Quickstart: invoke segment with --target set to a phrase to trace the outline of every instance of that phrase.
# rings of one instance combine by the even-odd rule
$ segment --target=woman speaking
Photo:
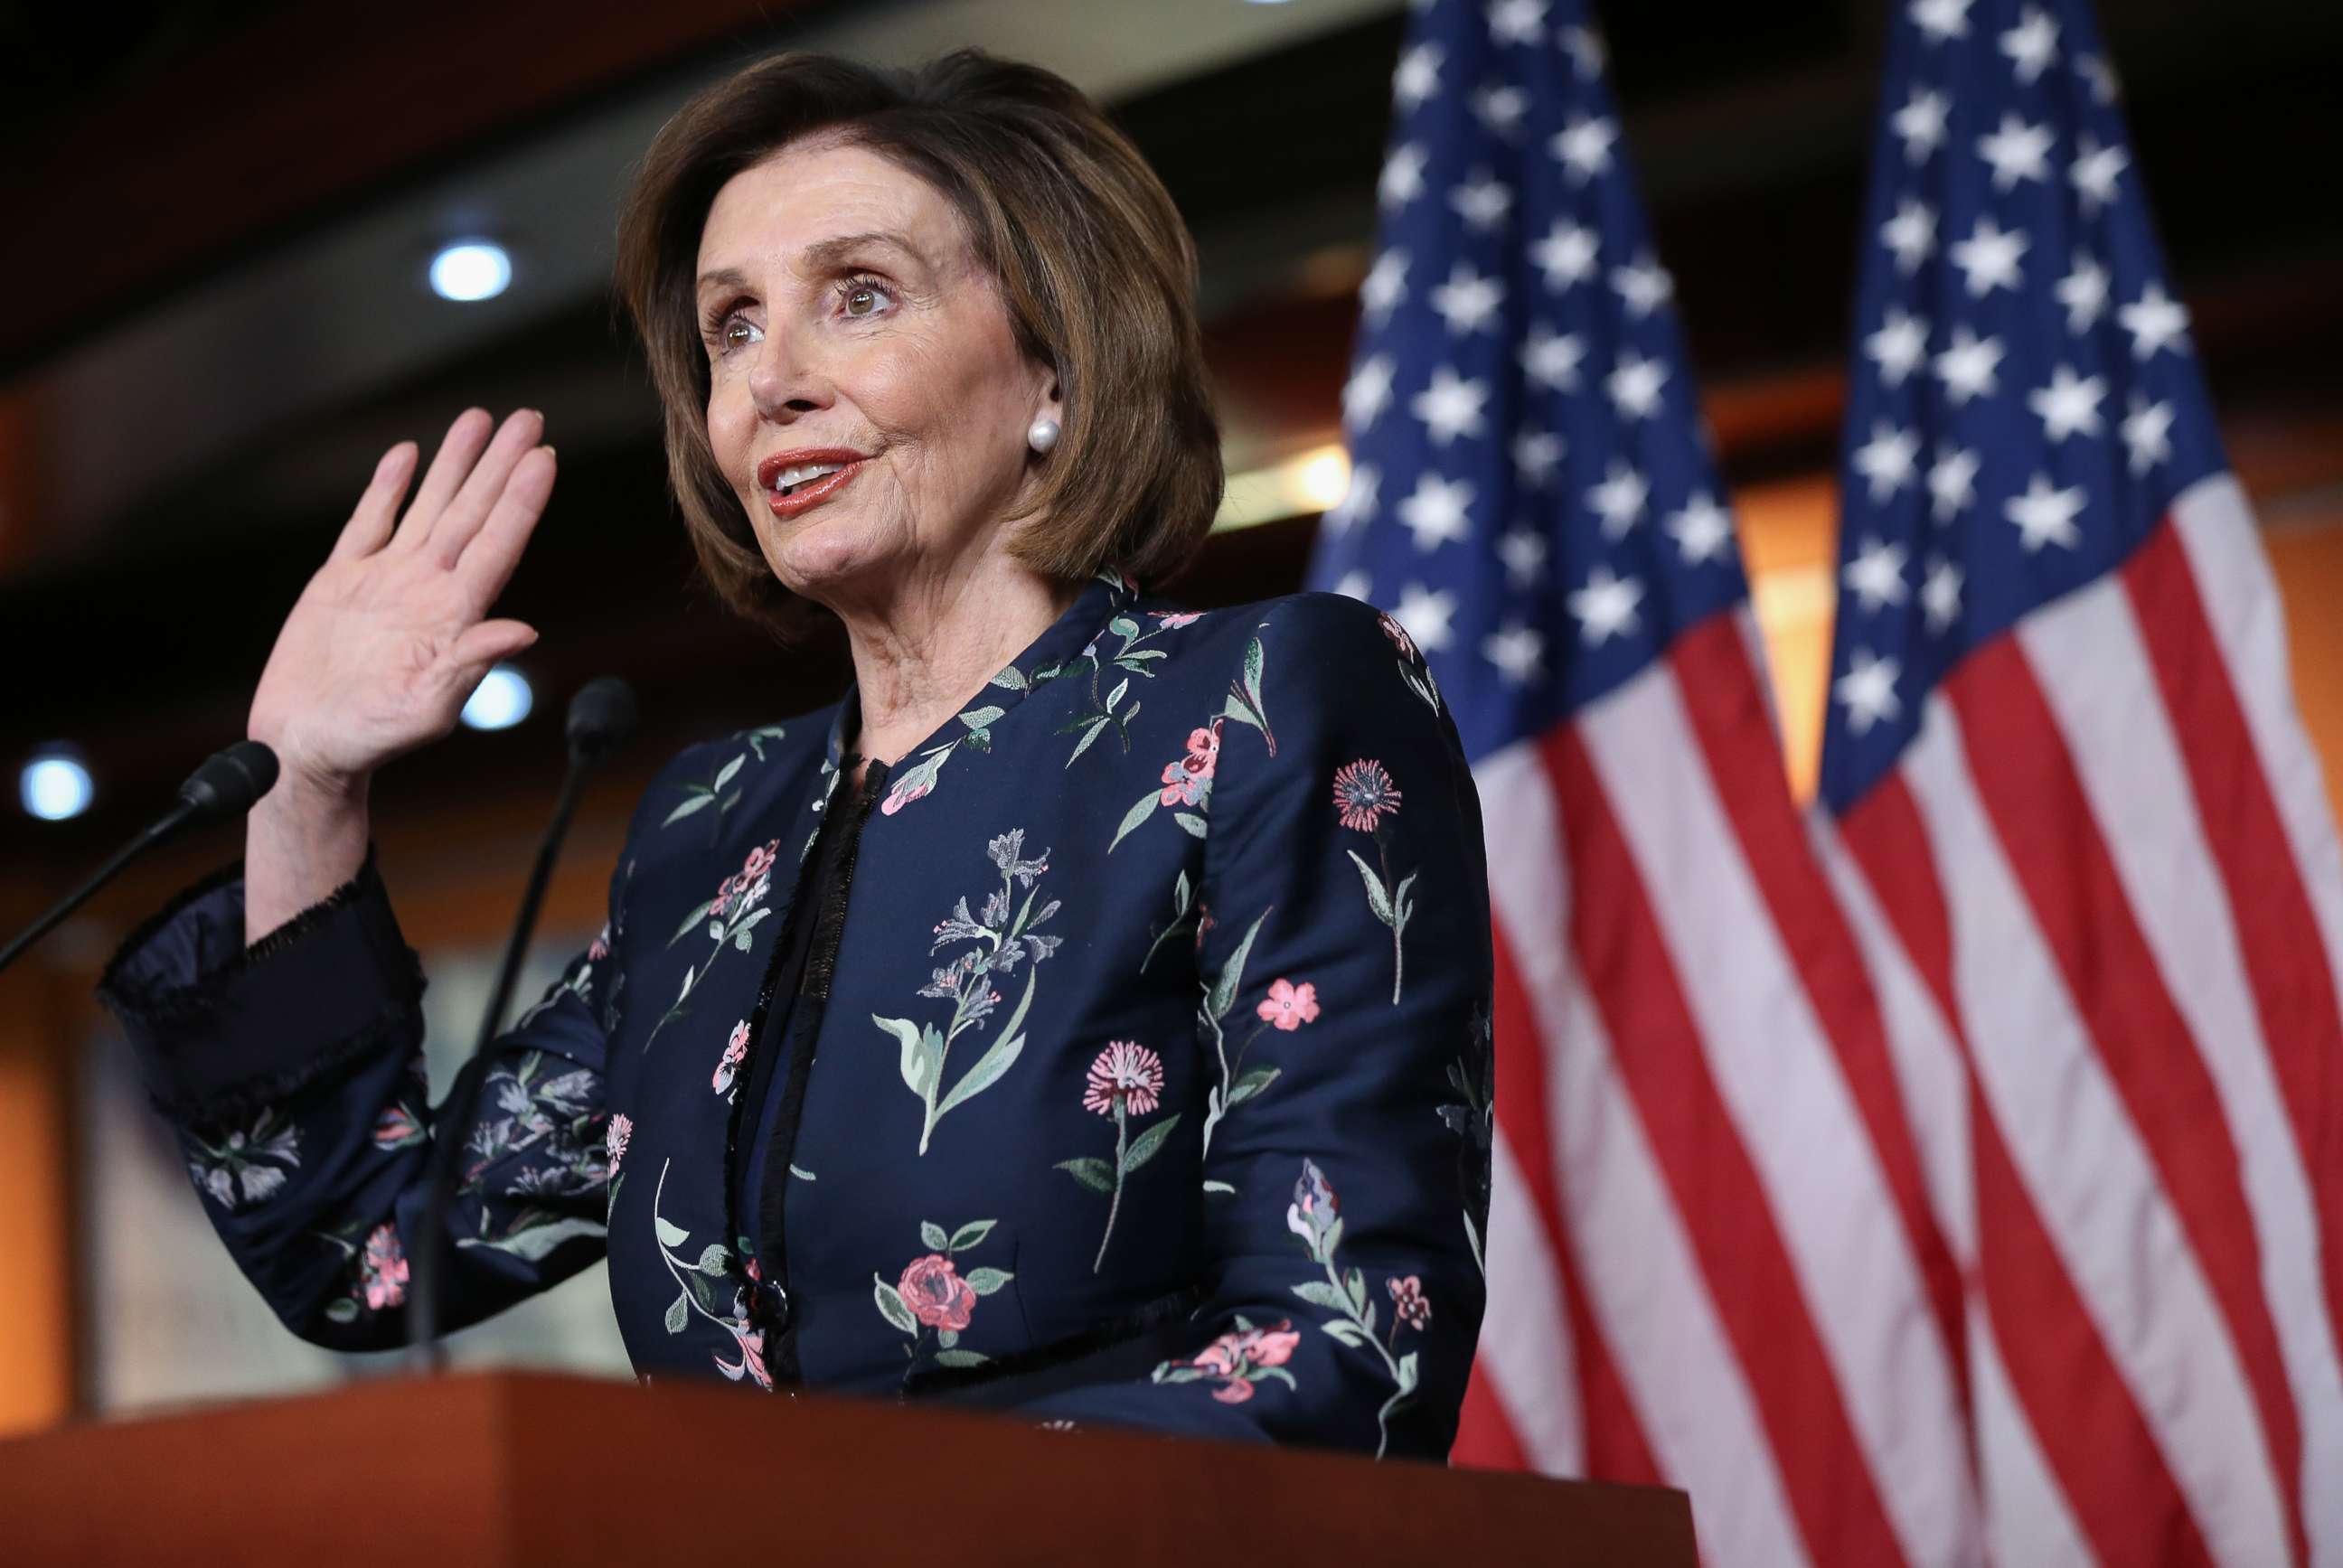
[[[419,972],[368,850],[368,779],[390,758],[446,734],[479,677],[536,634],[488,614],[551,492],[557,462],[536,414],[458,418],[411,495],[417,449],[394,447],[283,628],[253,702],[249,733],[277,750],[283,779],[251,815],[244,864],[188,891],[127,942],[105,978],[219,1232],[272,1307],[303,1338],[348,1351],[398,1344],[433,1141],[462,1140],[445,1315],[475,1322],[607,1256],[616,1317],[643,1381],[716,1375],[751,1389],[930,1395],[1070,1420],[1443,1457],[1481,1322],[1489,1151],[1491,952],[1480,812],[1452,720],[1405,631],[1359,602],[1312,593],[1197,613],[1148,593],[1201,545],[1222,482],[1193,302],[1194,249],[1161,184],[1095,106],[1054,75],[965,52],[906,75],[805,54],[768,59],[688,105],[650,147],[621,220],[618,277],[661,394],[671,479],[700,562],[729,605],[785,635],[824,612],[844,624],[856,680],[837,706],[687,749],[649,788],[610,879],[608,927],[491,1054],[469,1125],[440,1124],[420,1068]]]

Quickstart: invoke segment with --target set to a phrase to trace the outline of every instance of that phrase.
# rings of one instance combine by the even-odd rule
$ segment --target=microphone
[[[477,1104],[490,1050],[509,1001],[551,873],[588,774],[629,738],[639,715],[636,697],[624,680],[606,676],[588,682],[570,699],[565,723],[568,764],[555,812],[543,839],[471,1056],[458,1073],[437,1118],[421,1238],[409,1248],[409,1342],[419,1371],[438,1371],[445,1362],[438,1334],[441,1268],[452,1248],[443,1233],[454,1197],[462,1141]]]
[[[279,774],[279,763],[272,749],[260,741],[246,739],[234,744],[206,759],[180,787],[176,804],[108,859],[100,869],[0,950],[0,970],[5,970],[14,960],[72,913],[136,859],[194,824],[214,821],[245,813],[272,788]]]

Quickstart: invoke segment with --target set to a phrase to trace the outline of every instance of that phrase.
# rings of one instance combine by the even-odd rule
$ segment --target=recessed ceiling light
[[[460,716],[463,723],[471,729],[488,730],[508,729],[523,721],[533,709],[533,690],[528,681],[518,671],[504,665],[492,668],[468,699]]]
[[[469,239],[445,246],[432,259],[427,272],[431,288],[439,297],[461,303],[489,299],[506,291],[512,278],[511,256],[500,246],[486,239]]]
[[[62,751],[52,751],[26,763],[20,775],[20,800],[26,813],[45,820],[63,820],[76,817],[87,810],[94,798],[94,784],[88,770],[75,757]]]

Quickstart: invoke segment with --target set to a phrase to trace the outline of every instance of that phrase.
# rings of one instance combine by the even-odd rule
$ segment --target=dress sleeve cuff
[[[186,890],[124,941],[98,982],[98,999],[123,1021],[158,1111],[178,1121],[206,1122],[241,1117],[345,1072],[352,1065],[392,1046],[411,1050],[419,1040],[420,964],[398,930],[370,849],[355,878],[249,948],[244,944],[245,890],[240,862]]]

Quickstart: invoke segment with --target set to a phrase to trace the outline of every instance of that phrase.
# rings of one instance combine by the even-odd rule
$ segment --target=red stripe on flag
[[[2176,528],[2167,519],[2119,573],[2130,598],[2231,908],[2267,1049],[2312,1189],[2328,1318],[2343,1332],[2343,1019],[2339,1019],[2333,970],[2268,780],[2262,772],[2235,688]]]
[[[2135,917],[2047,701],[2016,639],[2005,637],[1976,650],[1944,689],[1958,719],[1978,796],[2114,1087],[2128,1110],[2229,1328],[2258,1409],[2299,1563],[2308,1561],[2299,1495],[2300,1432],[2261,1282],[2260,1248],[2242,1185],[2240,1161],[2211,1078]]]
[[[1755,1404],[1808,1553],[1818,1562],[1889,1564],[1904,1560],[1753,1162],[1710,1074],[1682,988],[1630,852],[1575,728],[1563,725],[1541,742],[1541,757],[1555,786],[1560,829],[1581,897],[1574,901],[1570,940],[1612,1041],[1618,1070],[1634,1101]]]
[[[1884,1027],[1860,951],[1815,854],[1803,819],[1786,788],[1749,787],[1745,782],[1778,777],[1780,746],[1735,616],[1721,613],[1680,638],[1669,656],[1712,780],[1759,891],[1843,1072],[1879,1160],[1919,1269],[1963,1407],[1968,1403],[1968,1382],[1960,1271],[1929,1205],[1913,1125],[1887,1053]]]
[[[1556,1148],[1550,1135],[1545,1051],[1573,1049],[1573,1042],[1558,1039],[1550,1048],[1514,960],[1502,922],[1493,922],[1493,1024],[1496,1054],[1497,1114],[1546,1236],[1563,1286],[1564,1312],[1577,1371],[1586,1476],[1593,1479],[1654,1484],[1663,1479],[1610,1350],[1591,1311],[1571,1233],[1555,1190]],[[1537,940],[1561,941],[1563,934],[1543,933]]]
[[[1527,1472],[1534,1468],[1516,1437],[1498,1395],[1493,1391],[1491,1369],[1485,1358],[1474,1362],[1460,1412],[1458,1430],[1448,1458],[1451,1466],[1509,1472]]]
[[[1961,1050],[1968,1084],[1980,1285],[1996,1346],[2032,1432],[2099,1562],[2178,1566],[2210,1562],[2210,1554],[2183,1495],[2027,1193],[1976,1079],[1954,988],[1948,907],[1917,805],[1900,771],[1890,771],[1840,820],[1840,834]]]

